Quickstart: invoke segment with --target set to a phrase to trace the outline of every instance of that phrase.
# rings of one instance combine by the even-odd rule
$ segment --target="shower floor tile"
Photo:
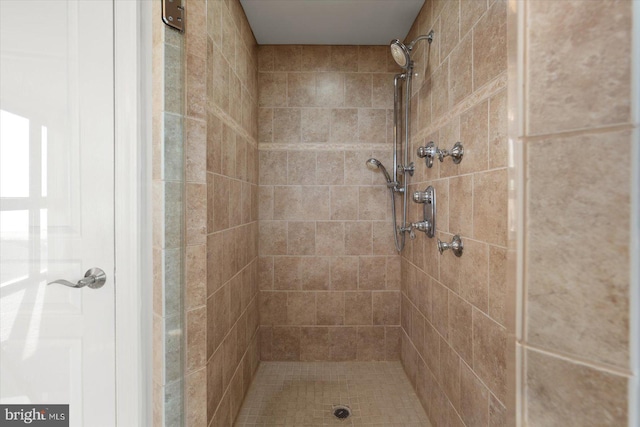
[[[430,427],[428,419],[402,367],[400,362],[261,362],[236,421],[235,427],[254,426],[343,426]],[[340,405],[348,406],[352,415],[342,420],[333,416],[334,408]]]

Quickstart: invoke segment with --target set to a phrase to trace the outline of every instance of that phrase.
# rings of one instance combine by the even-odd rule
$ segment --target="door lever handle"
[[[105,284],[107,277],[105,273],[102,269],[98,268],[90,268],[85,274],[84,278],[81,279],[75,284],[69,281],[61,279],[48,283],[48,285],[55,284],[59,284],[70,287],[75,288],[82,288],[86,286],[92,289],[96,289],[100,288]]]

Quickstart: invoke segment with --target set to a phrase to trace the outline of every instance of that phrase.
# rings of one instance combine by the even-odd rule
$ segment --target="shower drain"
[[[351,415],[351,413],[350,409],[346,406],[336,406],[334,407],[334,411],[333,413],[336,418],[341,419],[345,419]]]

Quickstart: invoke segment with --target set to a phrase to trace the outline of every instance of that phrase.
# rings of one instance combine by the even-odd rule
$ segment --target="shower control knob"
[[[415,222],[417,223],[412,223],[411,226],[412,228],[422,232],[427,233],[431,230],[432,225],[429,221],[425,220],[426,221]]]
[[[440,254],[443,254],[444,251],[451,249],[455,256],[459,257],[462,256],[463,250],[463,243],[459,235],[454,235],[452,241],[449,243],[440,241],[439,238],[437,243]]]
[[[413,193],[413,201],[416,203],[431,203],[432,201],[432,192],[423,192],[417,191]]]
[[[459,142],[455,143],[451,150],[444,150],[437,148],[432,140],[426,146],[422,146],[417,149],[417,155],[421,158],[425,158],[426,167],[430,168],[433,166],[433,162],[436,157],[443,163],[445,157],[451,157],[454,163],[455,164],[459,164],[462,160],[464,153],[463,145]]]
[[[437,156],[437,152],[438,150],[433,141],[431,141],[425,146],[420,146],[417,150],[417,155],[419,158],[423,158],[427,157],[432,159]]]

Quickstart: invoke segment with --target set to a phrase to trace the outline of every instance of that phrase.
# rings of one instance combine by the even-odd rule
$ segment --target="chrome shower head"
[[[400,67],[404,69],[408,69],[411,63],[410,49],[397,39],[394,39],[390,44],[391,53],[395,61]]]
[[[371,158],[366,161],[367,168],[368,167],[375,170],[378,169],[382,171],[386,179],[388,184],[393,183],[393,182],[385,167],[384,167],[380,161],[374,158]]]
[[[430,45],[433,42],[434,32],[432,29],[427,35],[420,35],[415,39],[407,46],[397,39],[392,40],[390,44],[391,53],[396,63],[403,69],[408,70],[412,65],[411,56],[411,52],[416,42],[423,40],[427,40]]]

